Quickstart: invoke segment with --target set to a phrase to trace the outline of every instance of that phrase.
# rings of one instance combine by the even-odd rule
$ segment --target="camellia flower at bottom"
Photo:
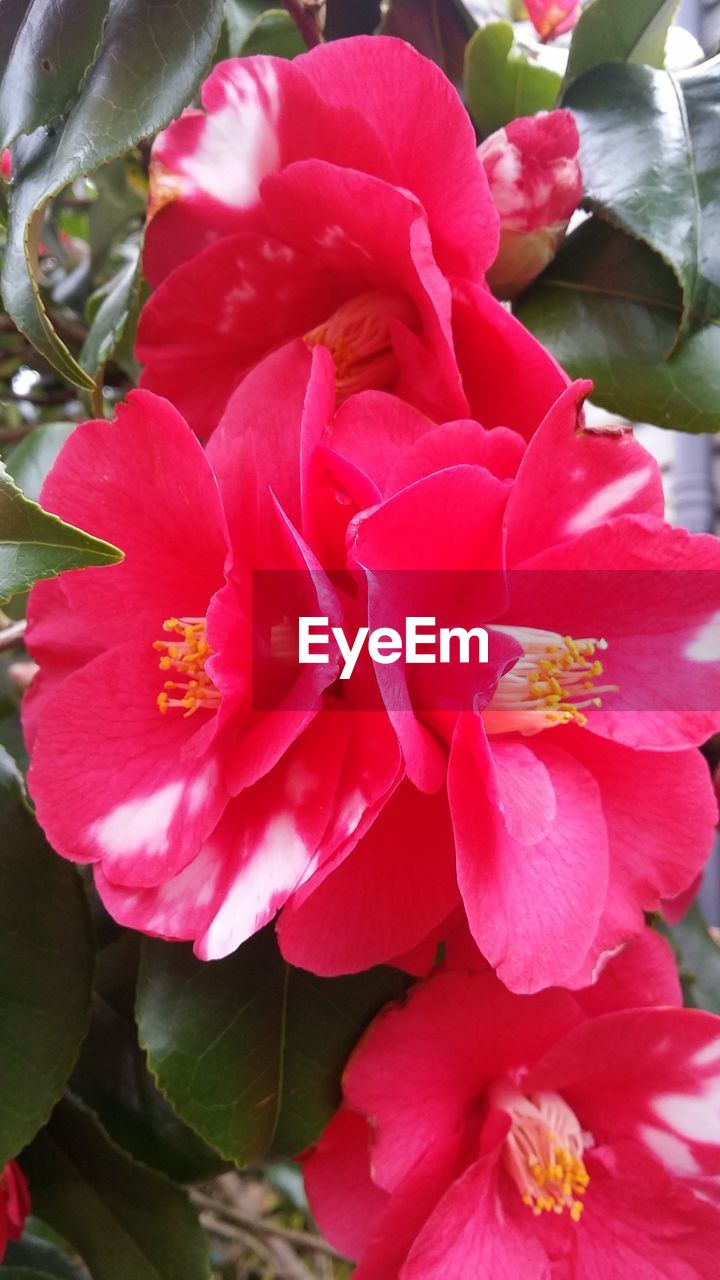
[[[10,1161],[0,1175],[0,1262],[4,1256],[9,1241],[18,1240],[22,1234],[26,1217],[30,1211],[30,1198],[26,1180],[16,1161]]]
[[[556,988],[531,997],[512,995],[488,972],[444,972],[415,988],[404,1005],[381,1012],[356,1049],[344,1074],[344,1104],[305,1161],[306,1187],[318,1224],[336,1248],[360,1261],[353,1280],[607,1280],[710,1280],[717,1275],[717,1245],[720,1238],[720,1028],[712,1014],[679,1008],[678,982],[667,945],[649,930],[609,964],[595,987],[573,994]],[[637,1007],[651,999],[662,1007]]]

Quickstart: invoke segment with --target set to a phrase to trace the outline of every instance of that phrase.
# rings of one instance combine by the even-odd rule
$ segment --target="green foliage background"
[[[562,105],[573,111],[581,133],[587,219],[572,233],[545,274],[514,303],[516,312],[572,373],[594,378],[597,403],[628,418],[689,431],[720,430],[720,66],[717,59],[679,76],[664,69],[663,51],[675,0],[592,0],[574,33],[565,77],[546,66],[540,49],[512,22],[520,6],[493,0],[480,27],[460,0],[328,0],[326,6],[293,0],[284,8],[240,0],[0,0],[0,148],[11,147],[12,184],[0,186],[0,241],[4,310],[0,317],[0,685],[0,1163],[18,1154],[32,1182],[35,1217],[0,1269],[9,1280],[231,1280],[344,1280],[351,1269],[313,1234],[294,1157],[316,1138],[338,1102],[342,1066],[366,1024],[387,1000],[401,999],[408,979],[392,968],[331,981],[290,970],[268,928],[225,961],[202,966],[187,948],[137,938],[107,918],[86,876],[51,852],[28,807],[21,774],[27,762],[17,716],[25,593],[32,582],[70,568],[114,562],[121,553],[43,512],[37,503],[42,480],[77,421],[107,415],[138,379],[132,339],[146,289],[140,267],[150,143],[154,134],[192,101],[213,59],[257,52],[292,58],[317,39],[376,32],[401,36],[439,63],[464,96],[480,139],[517,116]],[[669,934],[678,955],[689,1003],[720,1013],[720,953],[697,909]]]

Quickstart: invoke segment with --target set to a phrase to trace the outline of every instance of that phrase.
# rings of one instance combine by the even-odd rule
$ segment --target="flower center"
[[[415,311],[411,304],[401,297],[373,290],[359,295],[340,306],[328,320],[305,335],[306,341],[311,347],[321,343],[330,350],[335,364],[337,393],[340,400],[365,389],[384,389],[395,380],[398,370],[397,361],[391,338],[391,320],[395,318],[411,328],[416,322]]]
[[[602,706],[601,694],[619,692],[618,685],[596,683],[603,673],[603,665],[596,655],[609,647],[604,639],[587,638],[579,640],[542,630],[493,624],[493,630],[514,637],[525,651],[512,669],[501,677],[494,696],[483,713],[483,720],[488,734],[515,731],[531,734],[548,727],[574,722],[582,727],[588,722],[583,709]]]
[[[162,654],[159,663],[160,671],[173,671],[180,679],[167,679],[156,700],[162,715],[172,708],[182,708],[186,718],[200,709],[215,710],[219,704],[222,697],[204,667],[208,659],[214,653],[207,641],[205,620],[196,618],[169,618],[163,624],[163,631],[172,635],[172,639],[154,641],[153,648]]]
[[[503,1160],[506,1169],[519,1191],[523,1202],[537,1216],[546,1211],[561,1215],[567,1210],[571,1219],[578,1223],[584,1209],[583,1199],[590,1181],[583,1159],[583,1152],[592,1142],[590,1135],[584,1134],[573,1111],[558,1094],[547,1092],[526,1096],[510,1086],[502,1086],[493,1101],[510,1115],[512,1123],[504,1145]]]

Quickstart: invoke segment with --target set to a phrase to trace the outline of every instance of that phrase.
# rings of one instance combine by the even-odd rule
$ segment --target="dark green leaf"
[[[595,384],[594,401],[631,421],[645,422],[695,432],[720,430],[720,325],[712,322],[685,339],[669,359],[682,314],[682,294],[672,271],[647,246],[592,218],[569,237],[552,265],[516,303],[515,314],[551,351],[572,376],[592,378]]]
[[[223,8],[221,0],[177,0],[170,6],[139,0],[127,0],[113,6],[96,60],[86,76],[77,98],[63,121],[53,130],[40,129],[14,147],[14,175],[3,277],[5,306],[18,327],[66,379],[88,389],[94,384],[53,331],[44,309],[37,280],[37,252],[46,201],[75,179],[135,146],[137,142],[167,124],[192,96],[207,66],[218,37]]]
[[[7,147],[20,133],[29,133],[40,125],[51,121],[65,110],[75,95],[83,75],[94,60],[109,6],[109,0],[32,0],[17,31],[12,50],[0,82],[0,148]]]
[[[39,579],[56,576],[63,571],[91,566],[110,565],[122,559],[122,553],[106,542],[96,539],[45,511],[24,496],[0,462],[0,602],[29,587]]]
[[[573,34],[566,74],[567,84],[592,67],[609,62],[633,62],[660,68],[664,65],[665,49],[668,30],[680,4],[678,0],[603,0],[596,0],[584,10]]]
[[[326,41],[361,34],[370,34],[379,26],[381,17],[381,0],[327,0],[324,34]]]
[[[16,1266],[12,1265],[8,1266],[3,1265],[0,1269],[0,1275],[4,1276],[7,1280],[53,1280],[52,1273],[30,1269],[23,1266]]]
[[[240,49],[241,56],[248,56],[260,54],[284,57],[290,59],[301,53],[306,52],[306,46],[294,21],[285,10],[269,9],[258,16],[247,31]]]
[[[2,0],[2,22],[0,22],[0,66],[6,67],[9,61],[13,45],[27,13],[33,0]]]
[[[675,952],[682,982],[686,1006],[703,1009],[715,1014],[720,1014],[720,948],[709,933],[707,924],[698,906],[694,904],[682,920],[671,928],[663,926],[662,931],[669,939]]]
[[[23,1154],[21,1162],[31,1182],[34,1211],[65,1237],[86,1262],[94,1280],[207,1280],[210,1274],[205,1239],[195,1215],[181,1189],[164,1176],[132,1160],[111,1141],[90,1112],[69,1097],[57,1106],[49,1123]]]
[[[59,1249],[47,1241],[29,1234],[26,1232],[19,1242],[10,1242],[7,1247],[4,1267],[0,1268],[0,1276],[4,1276],[8,1267],[30,1269],[28,1273],[38,1273],[56,1280],[86,1280],[87,1273],[78,1269]]]
[[[74,1064],[87,1027],[93,962],[93,948],[87,909],[77,870],[50,849],[25,804],[20,776],[9,756],[0,748],[0,1042],[0,1168],[28,1142],[46,1120],[63,1089]]]
[[[112,1139],[133,1157],[181,1182],[209,1179],[225,1169],[226,1163],[177,1117],[168,1102],[159,1092],[148,1070],[137,1040],[137,1032],[133,1015],[139,946],[139,935],[125,932],[119,940],[105,947],[99,954],[91,1025],[72,1078],[71,1087],[95,1112]]]
[[[394,36],[405,40],[439,65],[454,84],[462,84],[466,46],[477,25],[460,0],[392,0],[381,26],[381,34]]]
[[[125,247],[125,261],[118,271],[103,289],[101,300],[94,313],[87,336],[80,355],[80,364],[94,379],[112,356],[122,339],[134,314],[138,312],[140,280],[140,244]]]
[[[241,1165],[261,1159],[267,1152],[294,1155],[315,1139],[339,1102],[341,1071],[361,1032],[381,1006],[403,994],[409,980],[402,972],[380,967],[359,975],[328,980],[291,968],[282,959],[271,927],[248,941],[233,957],[207,964],[195,959],[189,947],[150,941],[145,942],[138,991],[138,1022],[141,1043],[147,1048],[149,1064],[160,1086],[182,1118],[226,1156]]]
[[[493,22],[478,30],[467,46],[465,75],[469,110],[480,133],[485,137],[516,118],[554,108],[561,85],[561,78],[557,73],[528,60],[516,45],[512,25],[506,22]]]
[[[720,307],[720,216],[717,193],[720,182],[720,63],[681,82],[668,73],[637,66],[610,65],[594,69],[572,85],[564,101],[574,112],[581,136],[581,160],[586,200],[599,215],[648,244],[673,268],[684,294],[683,332],[685,318],[697,325],[716,315]]]
[[[720,136],[720,57],[677,77],[687,119],[687,133],[690,139],[693,187],[699,211],[700,226],[698,271],[693,302],[694,320],[698,320],[703,311],[713,316],[720,314],[720,202],[717,197],[720,186],[720,150],[718,144]]]
[[[56,422],[42,425],[36,428],[8,453],[7,460],[8,468],[25,497],[37,502],[45,479],[66,440],[75,428],[76,424],[69,422]]]

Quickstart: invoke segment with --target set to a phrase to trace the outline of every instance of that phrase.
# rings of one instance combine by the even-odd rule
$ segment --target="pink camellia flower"
[[[525,0],[525,5],[529,18],[544,43],[570,30],[577,24],[582,12],[582,5],[579,0]]]
[[[12,162],[11,153],[9,148],[4,148],[0,157],[0,175],[5,182],[9,182],[11,178]]]
[[[0,1174],[0,1262],[4,1255],[8,1242],[20,1239],[26,1218],[30,1212],[30,1198],[26,1180],[18,1164],[11,1160]]]
[[[384,391],[367,391],[337,402],[335,369],[328,351],[297,339],[266,358],[242,381],[205,453],[172,406],[144,391],[133,393],[117,424],[89,422],[72,434],[45,486],[43,505],[125,550],[122,566],[77,572],[35,587],[29,606],[28,646],[40,669],[24,702],[32,761],[28,780],[40,821],[60,854],[96,865],[96,882],[109,909],[122,923],[165,937],[192,939],[202,957],[224,956],[286,904],[278,925],[281,945],[289,961],[325,974],[357,970],[412,950],[457,911],[465,912],[476,947],[518,991],[589,980],[603,956],[642,927],[643,913],[688,888],[711,847],[716,808],[709,772],[696,749],[719,721],[718,660],[702,639],[716,614],[720,544],[666,527],[657,466],[627,433],[605,437],[584,431],[579,405],[587,383],[565,392],[526,444],[517,432],[466,421],[438,425]],[[293,618],[324,615],[348,630],[388,625],[411,602],[413,614],[489,623],[493,644],[487,665],[431,669],[360,662],[350,681],[342,681],[336,652],[326,665],[298,667]],[[267,573],[280,616],[265,649],[253,646],[256,573]],[[470,572],[469,593],[458,592],[458,575]]]
[[[151,204],[143,266],[156,291],[144,311],[137,340],[143,387],[168,396],[202,437],[215,428],[235,387],[260,358],[298,337],[328,347],[334,358],[339,398],[367,388],[392,390],[438,421],[471,413],[488,426],[510,423],[525,433],[537,424],[565,383],[551,356],[489,295],[482,282],[498,246],[498,219],[476,152],[474,130],[457,94],[439,68],[399,40],[359,38],[329,43],[291,61],[264,57],[231,60],[217,65],[202,90],[203,110],[187,110],[155,143],[151,168]]]
[[[497,258],[487,273],[488,281],[499,298],[511,298],[535,279],[554,257],[564,237],[569,220],[579,205],[582,195],[582,177],[578,159],[579,134],[571,112],[560,110],[514,120],[481,143],[478,153],[490,184],[490,189],[500,217],[500,246]]]
[[[300,525],[299,432],[311,353],[299,342],[295,358],[306,367],[299,403],[292,400],[280,366],[271,359],[244,382],[231,418],[216,432],[207,455],[173,406],[145,391],[132,392],[116,423],[92,422],[80,426],[68,440],[43,489],[45,506],[75,516],[86,529],[103,530],[126,554],[116,574],[76,573],[35,587],[28,607],[28,647],[41,668],[23,702],[26,733],[33,750],[29,782],[40,821],[60,854],[96,866],[96,884],[111,911],[123,922],[162,936],[196,939],[201,956],[225,955],[268,919],[325,854],[358,839],[400,776],[399,750],[382,711],[355,716],[333,696],[324,715],[324,690],[334,683],[338,664],[312,668],[282,664],[284,637],[272,640],[281,655],[270,686],[253,654],[253,572],[271,568],[291,584],[282,603],[292,615],[324,613],[339,622],[345,605],[295,526]]]
[[[452,875],[475,945],[514,991],[589,983],[602,957],[643,927],[643,914],[690,888],[712,848],[717,809],[709,770],[697,748],[720,724],[720,662],[714,633],[720,596],[720,540],[673,529],[664,522],[659,468],[627,431],[612,436],[585,431],[580,404],[590,384],[579,384],[562,396],[526,446],[513,432],[466,422],[428,428],[412,409],[376,392],[342,404],[326,434],[325,462],[341,454],[375,486],[376,503],[354,518],[347,537],[351,557],[368,577],[368,625],[400,627],[407,613],[467,625],[482,622],[517,649],[495,687],[479,688],[476,666],[465,667],[467,687],[442,688],[439,667],[398,664],[377,669],[380,688],[399,741],[409,782],[428,797],[445,797],[452,838],[435,841],[434,877]],[[431,886],[397,877],[408,836],[391,802],[364,842],[336,864],[331,860],[294,894],[278,925],[281,948],[291,962],[327,975],[390,960],[422,941],[406,929],[408,905]]]
[[[648,934],[609,964],[595,988],[573,994],[556,988],[528,998],[509,993],[491,973],[445,972],[416,987],[401,1007],[390,1007],[375,1019],[351,1057],[343,1078],[344,1103],[304,1162],[305,1182],[314,1217],[332,1245],[359,1262],[355,1280],[438,1280],[442,1277],[522,1277],[526,1280],[658,1280],[715,1280],[720,1229],[720,1033],[713,1015],[681,1008],[673,962],[663,940]]]

